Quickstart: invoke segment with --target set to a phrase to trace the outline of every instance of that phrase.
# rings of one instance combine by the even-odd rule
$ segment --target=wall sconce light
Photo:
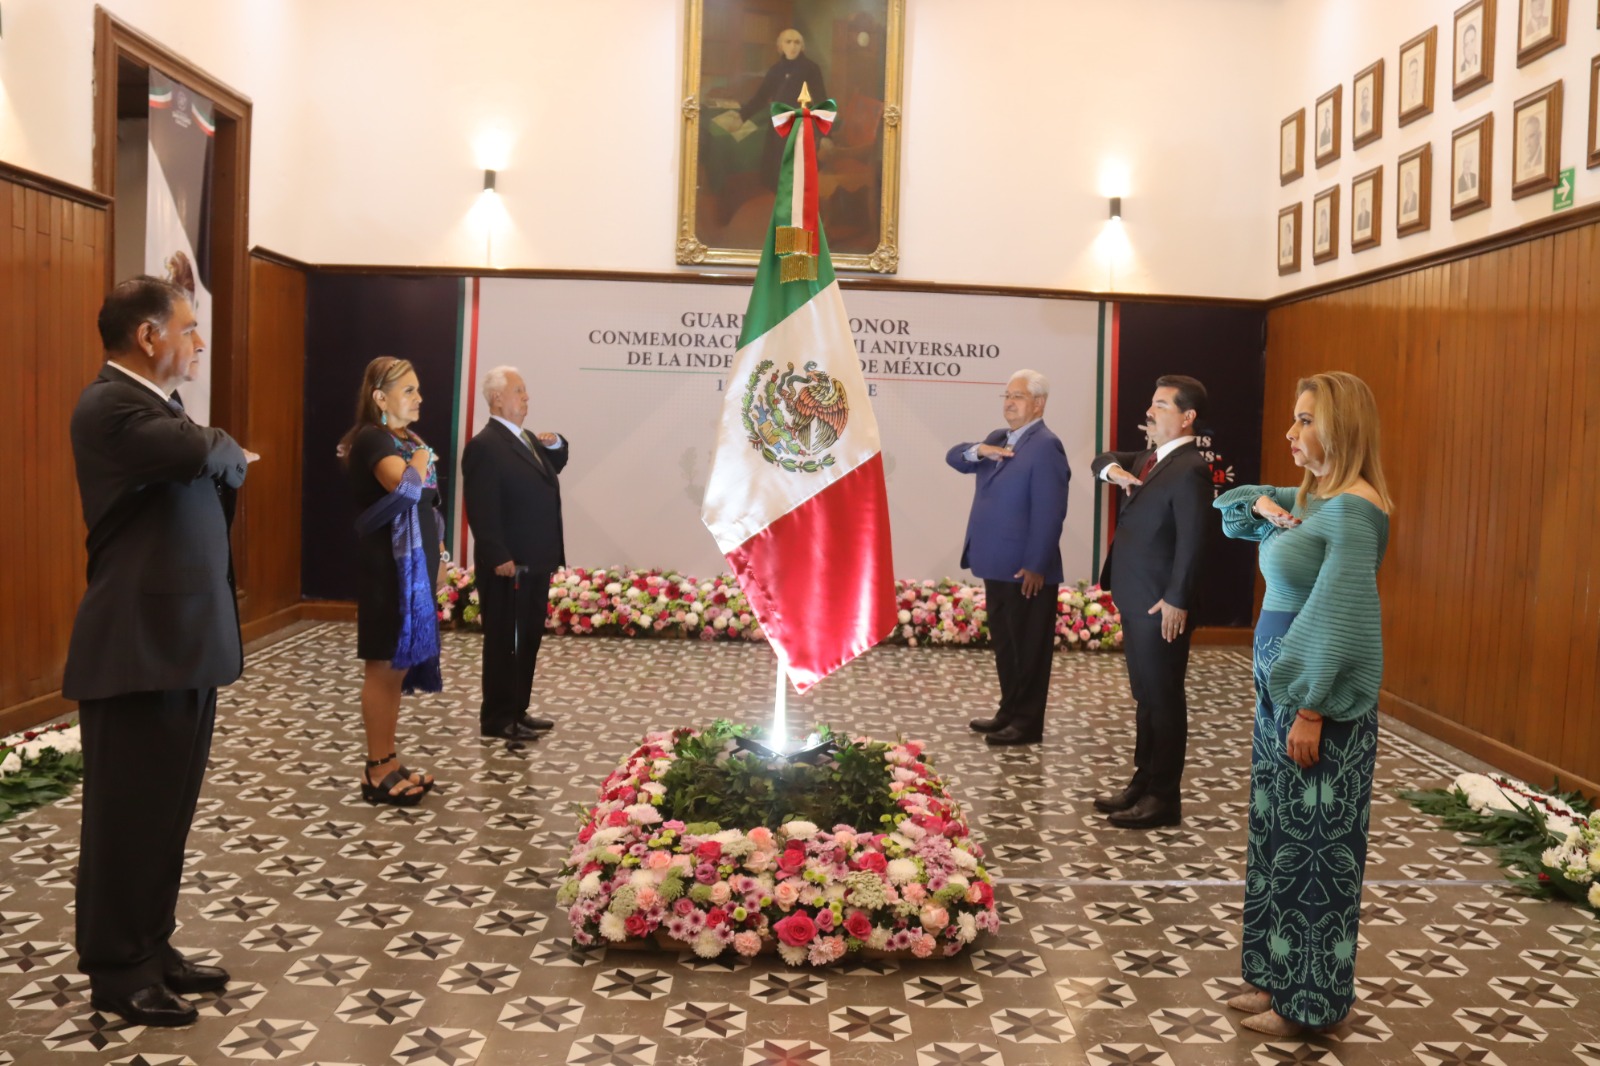
[[[497,171],[492,169],[486,169],[484,172],[484,181],[483,188],[485,192],[494,192],[496,188]]]
[[[1120,221],[1122,217],[1122,199],[1120,196],[1110,197],[1110,205],[1109,218],[1114,221]]]

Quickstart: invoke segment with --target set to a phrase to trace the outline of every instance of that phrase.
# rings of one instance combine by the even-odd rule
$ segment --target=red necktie
[[[1153,450],[1143,465],[1139,475],[1139,480],[1142,482],[1147,479],[1157,464],[1157,453]]]

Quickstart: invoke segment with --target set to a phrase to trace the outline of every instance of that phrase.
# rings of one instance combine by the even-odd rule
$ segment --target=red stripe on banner
[[[813,120],[810,110],[805,110],[801,138],[797,148],[804,147],[806,182],[804,204],[804,226],[809,236],[811,255],[820,254],[818,210],[818,172],[815,147],[816,142],[813,133]]]
[[[466,378],[467,397],[465,426],[458,447],[464,447],[464,442],[470,439],[473,433],[478,374],[479,300],[481,279],[473,276],[470,280],[471,287],[468,350],[468,370]],[[463,560],[469,557],[466,551],[468,527],[465,503],[465,493],[461,491],[458,495],[459,525],[459,538],[457,543],[463,546]]]
[[[881,454],[876,455],[726,555],[768,638],[788,656],[790,679],[801,692],[882,640],[898,623],[888,513]]]

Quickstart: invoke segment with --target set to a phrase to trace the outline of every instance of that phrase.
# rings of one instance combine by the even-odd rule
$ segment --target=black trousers
[[[1033,738],[1042,735],[1054,650],[1054,635],[1059,584],[1046,584],[1032,597],[1023,597],[1019,582],[984,580],[986,607],[1002,697],[996,717],[1003,725]]]
[[[1161,638],[1161,615],[1149,615],[1143,609],[1123,612],[1123,645],[1132,694],[1136,704],[1135,772],[1130,786],[1137,795],[1150,794],[1165,804],[1179,801],[1187,740],[1187,705],[1185,685],[1192,627],[1170,643]]]
[[[122,997],[156,982],[176,956],[168,941],[173,932],[186,842],[207,765],[215,718],[216,689],[145,692],[80,702],[79,714],[84,762],[81,843],[76,898],[76,935],[80,970],[89,976],[94,991]]]
[[[520,719],[529,709],[537,658],[545,626],[549,587],[549,573],[522,573],[519,582],[495,574],[490,569],[479,569],[479,604],[484,626],[482,665],[482,702],[480,706],[480,727],[485,730],[498,730]]]

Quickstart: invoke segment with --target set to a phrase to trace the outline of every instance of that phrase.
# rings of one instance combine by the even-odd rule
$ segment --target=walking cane
[[[526,565],[519,565],[514,567],[513,580],[513,656],[516,660],[520,655],[520,612],[517,606],[517,599],[520,593],[521,578],[530,568]]]

